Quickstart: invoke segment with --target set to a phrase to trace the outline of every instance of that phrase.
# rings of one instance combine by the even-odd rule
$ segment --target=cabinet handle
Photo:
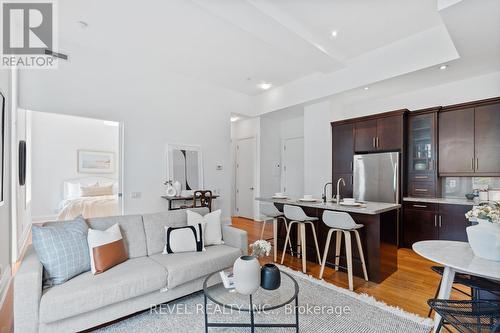
[[[471,170],[474,171],[474,163],[475,165],[474,160],[474,156],[471,160]]]
[[[416,189],[413,189],[417,192],[426,192],[429,190],[427,189],[414,188]]]
[[[350,165],[350,170],[353,171],[353,163],[351,160]]]
[[[478,166],[478,159],[477,156],[475,160],[476,160],[475,166],[475,170],[477,171],[479,167]]]
[[[425,205],[413,204],[413,207],[420,208],[427,208],[427,206]]]
[[[434,215],[434,226],[437,227],[437,215]]]
[[[378,149],[379,145],[379,137],[376,137],[376,146]]]
[[[376,145],[376,139],[374,136],[372,139],[372,145],[375,149]]]
[[[416,176],[413,178],[418,179],[428,179],[428,176]]]
[[[439,225],[440,229],[442,225],[442,217],[443,216],[439,215]]]

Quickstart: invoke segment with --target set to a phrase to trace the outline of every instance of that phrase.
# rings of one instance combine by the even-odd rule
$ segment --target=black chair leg
[[[442,278],[441,278],[435,293],[434,298],[435,299],[439,298],[438,297],[439,291],[441,286],[442,280]],[[431,317],[431,315],[433,311],[433,310],[434,309],[430,308],[428,313],[428,317]]]

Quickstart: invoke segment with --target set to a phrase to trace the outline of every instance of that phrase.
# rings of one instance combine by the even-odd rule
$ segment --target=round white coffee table
[[[500,280],[500,262],[487,260],[477,257],[473,254],[472,250],[467,242],[433,240],[431,241],[423,241],[414,243],[412,248],[416,253],[425,258],[444,266],[444,271],[441,285],[438,296],[439,299],[449,299],[455,275],[456,272],[468,274],[495,280]],[[434,331],[435,333],[441,317],[436,313],[435,316]]]

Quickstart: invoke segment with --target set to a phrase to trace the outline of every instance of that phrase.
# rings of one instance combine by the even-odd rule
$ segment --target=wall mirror
[[[182,190],[195,190],[203,188],[203,178],[202,157],[201,146],[169,144],[167,146],[167,181],[180,182]]]

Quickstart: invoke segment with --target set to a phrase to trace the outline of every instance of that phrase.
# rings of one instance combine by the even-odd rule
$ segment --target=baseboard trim
[[[10,284],[12,276],[11,272],[11,268],[9,265],[3,273],[0,280],[0,309],[3,307],[5,300]]]

